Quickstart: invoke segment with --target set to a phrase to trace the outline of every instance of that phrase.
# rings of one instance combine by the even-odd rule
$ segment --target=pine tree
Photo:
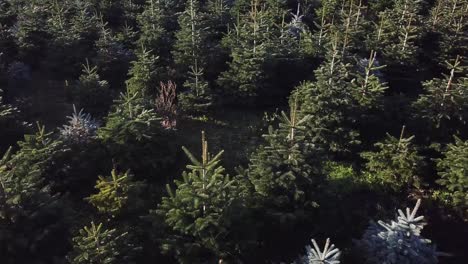
[[[457,56],[453,64],[446,61],[447,67],[450,71],[449,75],[443,74],[445,78],[435,78],[423,83],[424,92],[413,105],[416,111],[416,116],[424,120],[428,121],[430,127],[434,127],[439,130],[439,134],[446,138],[454,133],[458,131],[462,131],[466,126],[468,118],[468,96],[466,92],[468,85],[468,77],[465,71],[466,67],[462,63],[463,58]]]
[[[66,257],[71,264],[108,264],[121,263],[118,261],[119,253],[118,243],[127,235],[124,233],[120,234],[114,229],[106,229],[101,222],[97,225],[92,221],[90,226],[86,226],[80,230],[78,235],[73,238],[73,251]]]
[[[214,156],[210,155],[204,132],[202,132],[202,160],[197,159],[187,148],[182,148],[192,163],[187,166],[188,171],[183,172],[182,179],[174,181],[176,188],[174,192],[171,187],[167,185],[168,196],[163,197],[162,201],[156,211],[157,215],[161,216],[170,231],[162,246],[163,251],[173,253],[181,263],[202,263],[211,259],[218,259],[238,254],[235,242],[229,240],[231,230],[228,210],[238,197],[238,188],[239,184],[236,180],[225,174],[224,169],[220,164],[223,151]]]
[[[106,113],[111,103],[111,92],[109,88],[109,83],[106,81],[101,79],[98,73],[98,70],[96,66],[93,67],[89,65],[89,61],[86,59],[86,64],[82,66],[82,73],[75,85],[68,87],[70,95],[73,101],[79,108],[86,109],[86,111],[96,116],[101,116]]]
[[[33,135],[25,135],[24,141],[18,142],[19,150],[14,153],[7,151],[0,163],[0,250],[4,263],[11,264],[20,262],[27,263],[51,262],[55,258],[66,252],[66,242],[63,238],[67,233],[67,213],[60,196],[51,192],[50,185],[45,180],[45,172],[52,164],[53,158],[61,149],[61,143],[52,139],[50,133],[46,133],[43,126],[39,126],[38,132]]]
[[[340,263],[339,259],[341,254],[340,250],[333,245],[332,243],[330,247],[330,240],[331,239],[327,238],[326,243],[323,250],[321,250],[317,243],[313,238],[311,241],[314,248],[308,245],[306,249],[307,254],[300,260],[293,263],[295,264],[338,264]]]
[[[452,204],[461,208],[468,208],[468,156],[468,141],[464,141],[459,138],[455,137],[455,142],[448,145],[446,150],[443,152],[444,158],[438,159],[437,164],[438,174],[440,178],[437,182],[442,186],[445,193],[447,193]]]
[[[430,245],[431,241],[422,237],[421,232],[425,225],[424,216],[417,216],[417,212],[422,200],[418,200],[414,208],[411,210],[407,208],[405,214],[402,210],[398,210],[398,216],[396,220],[389,223],[378,221],[378,224],[372,222],[364,234],[361,240],[357,241],[358,247],[362,250],[367,261],[366,263],[384,263],[393,264],[402,263],[406,264],[417,263],[438,263],[437,254],[434,247]]]
[[[388,134],[385,140],[374,145],[378,150],[374,152],[365,152],[360,155],[366,160],[365,171],[365,175],[368,181],[396,191],[406,190],[414,186],[419,188],[421,181],[418,174],[421,167],[423,158],[418,153],[416,148],[412,142],[415,136],[413,136],[406,138],[404,134],[405,127],[402,128],[400,138],[396,138]]]
[[[128,74],[132,77],[127,81],[127,86],[130,93],[137,94],[143,98],[147,97],[154,94],[155,86],[158,82],[157,81],[157,74],[156,63],[157,57],[151,54],[150,51],[143,49],[137,55],[137,60],[132,62],[132,66]]]
[[[115,217],[123,212],[134,210],[135,208],[139,206],[138,196],[142,186],[140,182],[133,182],[133,176],[128,170],[124,173],[118,173],[115,168],[111,171],[111,175],[106,177],[100,176],[96,183],[95,187],[99,192],[88,197],[86,200],[94,206],[100,213],[104,213],[113,217]]]

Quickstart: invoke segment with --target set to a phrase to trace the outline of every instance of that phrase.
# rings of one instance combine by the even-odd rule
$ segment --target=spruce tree
[[[73,106],[74,110],[73,114],[68,117],[69,122],[60,129],[60,134],[62,138],[69,143],[76,144],[84,144],[88,143],[96,137],[96,133],[99,126],[99,123],[92,118],[90,114],[84,114],[82,108],[78,113],[75,106]]]
[[[378,225],[373,221],[365,232],[361,240],[357,241],[357,245],[362,251],[367,262],[371,264],[384,263],[392,264],[403,263],[407,264],[418,263],[438,263],[437,254],[434,247],[430,245],[431,241],[421,236],[421,232],[425,225],[424,216],[418,216],[417,213],[422,200],[418,200],[414,208],[411,210],[407,207],[405,212],[398,210],[398,215],[396,220],[389,223],[382,221],[378,221]]]
[[[373,145],[379,150],[372,152],[365,152],[360,155],[366,160],[365,171],[365,178],[371,183],[377,184],[396,191],[408,190],[413,187],[419,187],[421,182],[420,175],[418,175],[421,167],[423,158],[419,155],[413,142],[414,136],[408,137],[409,138],[404,137],[404,131],[405,127],[403,127],[400,138],[396,138],[388,134],[386,139]]]
[[[169,230],[169,236],[163,241],[162,248],[164,252],[170,252],[175,255],[180,263],[202,263],[237,255],[237,244],[229,239],[232,234],[229,216],[229,209],[238,197],[238,188],[239,184],[236,180],[225,174],[224,169],[220,164],[223,151],[212,157],[208,150],[208,143],[205,138],[204,132],[202,132],[202,156],[200,160],[185,148],[182,148],[191,162],[187,167],[188,171],[183,172],[182,179],[174,181],[176,187],[175,191],[167,185],[168,196],[163,197],[156,214],[163,218],[165,224]]]

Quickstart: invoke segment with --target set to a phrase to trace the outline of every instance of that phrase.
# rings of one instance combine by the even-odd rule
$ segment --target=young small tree
[[[235,242],[228,239],[231,235],[230,222],[228,215],[229,209],[238,196],[238,182],[224,173],[224,169],[220,164],[223,151],[214,156],[209,155],[207,143],[204,132],[202,132],[202,156],[200,161],[190,152],[186,148],[182,148],[192,163],[186,167],[189,171],[183,172],[182,179],[174,181],[176,188],[174,192],[168,184],[167,189],[169,195],[164,197],[155,213],[162,217],[170,232],[168,237],[163,241],[162,248],[164,252],[172,252],[181,263],[202,263],[211,259],[221,259],[228,256],[235,256],[237,248]]]
[[[143,98],[144,98],[153,94],[155,89],[154,84],[156,83],[157,75],[156,63],[157,58],[148,51],[144,49],[137,54],[137,60],[133,62],[129,74],[131,77],[127,82],[127,87],[130,93],[137,94]]]
[[[73,238],[73,251],[66,257],[71,264],[113,264],[120,263],[118,260],[119,255],[119,250],[118,246],[119,242],[126,234],[118,234],[116,229],[106,229],[101,222],[97,225],[92,221],[90,226],[86,226],[80,230],[78,235]]]
[[[442,186],[450,199],[451,203],[456,206],[462,208],[468,208],[468,141],[464,141],[459,138],[455,137],[455,142],[448,145],[446,150],[443,153],[444,157],[437,161],[438,174],[440,178],[437,182]]]
[[[141,182],[133,182],[133,176],[128,170],[124,173],[118,173],[114,168],[109,176],[104,177],[100,175],[95,187],[99,192],[88,197],[86,200],[94,206],[99,212],[115,217],[125,211],[129,211],[138,207],[139,200],[138,196],[141,190]]]
[[[388,223],[379,220],[377,224],[371,221],[370,225],[363,235],[362,239],[356,242],[357,246],[361,249],[367,262],[371,264],[384,263],[392,264],[407,263],[426,263],[430,264],[434,263],[438,263],[437,254],[434,247],[430,245],[431,241],[422,237],[421,232],[425,225],[424,216],[417,216],[417,212],[422,200],[418,200],[415,206],[412,210],[406,207],[406,213],[399,209],[397,219]]]
[[[365,173],[366,179],[372,183],[378,184],[385,187],[396,191],[407,190],[413,187],[419,187],[421,179],[417,176],[421,167],[423,158],[418,153],[412,141],[415,137],[413,136],[406,138],[404,136],[404,131],[405,127],[403,127],[400,138],[396,138],[388,134],[386,139],[384,141],[376,143],[375,146],[378,150],[374,152],[365,152],[360,155],[366,160]]]
[[[111,93],[108,82],[100,78],[97,67],[90,67],[88,60],[86,60],[86,64],[83,67],[82,73],[75,85],[68,87],[69,89],[70,95],[74,103],[81,109],[83,108],[90,113],[94,115],[101,116],[106,113],[111,103]]]
[[[330,247],[330,240],[331,239],[327,238],[326,243],[322,251],[314,239],[311,240],[314,247],[313,249],[309,244],[306,248],[306,255],[299,260],[292,264],[340,264],[340,259],[341,253],[339,249],[333,244],[332,243]]]
[[[69,121],[68,124],[63,126],[60,130],[61,137],[65,140],[71,143],[76,144],[80,144],[87,143],[91,140],[96,137],[97,130],[100,124],[92,118],[90,114],[84,114],[82,108],[78,113],[74,105],[73,107],[74,113],[68,117]]]

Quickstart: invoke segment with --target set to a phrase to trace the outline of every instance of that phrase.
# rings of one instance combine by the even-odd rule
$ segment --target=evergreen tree
[[[448,195],[452,204],[461,208],[468,208],[468,168],[467,170],[468,162],[468,141],[464,141],[459,138],[455,137],[455,142],[448,145],[446,150],[443,152],[444,156],[442,159],[438,159],[437,164],[438,174],[440,178],[437,182],[444,187],[444,190]]]
[[[309,144],[304,140],[306,131],[305,125],[311,116],[301,116],[297,102],[296,101],[291,104],[290,116],[283,112],[279,119],[280,123],[278,129],[274,129],[270,125],[268,133],[262,137],[266,139],[266,144],[258,148],[251,157],[249,166],[246,172],[255,190],[255,193],[259,195],[261,205],[270,217],[281,223],[287,222],[291,225],[296,220],[305,217],[304,213],[309,209],[315,207],[317,199],[314,189],[320,183],[318,154],[313,145]]]
[[[45,172],[51,165],[54,157],[61,149],[61,143],[52,139],[50,133],[46,133],[44,127],[39,126],[39,131],[33,135],[25,135],[24,141],[18,142],[19,150],[13,154],[10,149],[5,155],[0,163],[0,250],[4,263],[11,264],[20,262],[25,263],[50,263],[53,259],[61,256],[66,250],[66,242],[63,238],[67,233],[67,219],[63,203],[60,196],[52,193],[49,184],[44,180]]]
[[[314,248],[308,245],[306,249],[307,254],[300,260],[293,264],[338,264],[340,263],[339,259],[341,254],[340,250],[333,244],[330,247],[330,240],[331,239],[327,238],[325,246],[323,250],[321,250],[317,243],[314,239],[311,240]]]
[[[84,114],[82,108],[78,113],[74,105],[74,113],[68,117],[69,121],[68,124],[63,126],[60,130],[61,137],[65,140],[69,142],[74,144],[78,144],[89,143],[96,135],[97,130],[100,125],[92,118],[90,114]]]
[[[444,78],[435,78],[423,83],[424,92],[413,105],[416,110],[416,116],[428,122],[430,127],[435,127],[439,132],[438,134],[444,138],[448,137],[454,133],[461,132],[467,123],[468,115],[468,99],[466,91],[466,87],[468,87],[468,77],[465,71],[466,67],[462,63],[463,58],[457,57],[454,63],[446,62],[447,66],[450,71],[449,75],[444,74]]]
[[[145,4],[143,12],[138,17],[138,23],[141,33],[138,41],[139,47],[145,47],[152,51],[155,56],[159,57],[161,61],[165,64],[169,63],[168,57],[171,40],[171,38],[165,27],[165,25],[168,19],[164,4],[164,1],[158,0],[147,0]]]
[[[208,83],[205,79],[205,74],[204,69],[206,66],[209,49],[208,38],[208,30],[205,17],[206,15],[201,9],[201,3],[197,0],[188,0],[186,4],[186,8],[179,18],[179,23],[180,29],[176,34],[176,40],[173,53],[175,62],[179,67],[181,72],[188,72],[188,77],[185,73],[182,78],[186,80],[183,86],[190,91],[179,96],[182,109],[188,112],[192,111],[196,112],[205,110],[209,106],[211,98]]]
[[[250,8],[243,13],[236,14],[237,18],[237,22],[233,29],[230,30],[224,41],[224,45],[230,49],[231,59],[229,63],[229,70],[222,73],[218,80],[220,86],[224,88],[224,92],[229,96],[236,98],[251,98],[258,95],[259,91],[266,89],[265,84],[266,76],[264,65],[265,61],[270,57],[279,56],[272,41],[275,37],[278,38],[280,31],[274,22],[281,22],[282,15],[278,19],[277,13],[274,8],[275,3],[261,0],[253,0],[250,4]]]
[[[174,181],[176,188],[174,192],[171,187],[167,186],[168,196],[163,197],[162,201],[156,211],[163,219],[170,231],[169,236],[163,242],[162,248],[164,252],[172,252],[181,263],[203,263],[210,260],[223,258],[237,255],[238,246],[229,239],[233,232],[228,212],[238,196],[238,189],[239,183],[234,179],[224,173],[224,168],[219,165],[223,151],[212,157],[208,152],[208,144],[202,131],[202,159],[199,160],[185,148],[182,148],[192,163],[186,167],[189,171],[183,172],[182,179]]]
[[[158,76],[157,75],[156,62],[157,58],[148,51],[144,49],[137,54],[137,60],[132,62],[132,66],[128,74],[132,77],[127,81],[127,87],[130,93],[137,94],[143,98],[153,95],[156,87],[155,88],[155,84],[159,83],[156,80]]]
[[[106,229],[101,222],[97,225],[92,221],[90,226],[86,226],[80,230],[78,235],[73,238],[73,250],[67,257],[67,258],[71,264],[107,264],[122,263],[118,261],[120,255],[118,245],[121,239],[127,235],[125,234],[120,234],[114,229]]]
[[[124,86],[128,71],[130,62],[133,58],[134,54],[118,40],[117,36],[110,30],[108,25],[101,16],[98,21],[99,39],[95,42],[96,56],[93,62],[97,67],[99,71],[99,75],[105,80],[109,81],[111,87],[115,89]]]
[[[387,188],[399,191],[408,189],[414,186],[419,187],[421,182],[420,178],[418,174],[421,167],[423,158],[418,153],[413,143],[414,136],[406,138],[404,136],[404,131],[405,127],[403,127],[400,138],[396,138],[388,134],[385,140],[374,145],[378,150],[374,152],[365,152],[360,155],[366,160],[365,171],[366,179],[372,183],[378,184]]]
[[[421,202],[419,199],[412,211],[407,207],[405,214],[402,210],[398,210],[398,216],[396,220],[388,223],[379,220],[378,224],[372,222],[364,234],[361,240],[357,241],[358,247],[362,250],[367,261],[366,263],[387,263],[392,264],[403,263],[407,264],[418,263],[438,263],[437,254],[433,246],[430,245],[431,241],[422,237],[421,232],[426,223],[424,221],[424,216],[416,216]]]
[[[370,47],[383,55],[384,61],[388,64],[404,64],[409,65],[416,63],[418,49],[417,42],[421,37],[422,33],[422,17],[420,14],[422,7],[422,1],[416,0],[396,0],[394,6],[381,12],[378,17],[379,21],[375,26],[374,34],[370,34]]]
[[[69,91],[74,103],[80,108],[84,109],[93,115],[101,116],[106,113],[111,103],[111,92],[109,88],[109,84],[106,80],[101,80],[96,66],[92,67],[89,64],[88,59],[85,66],[83,65],[82,73],[75,85],[71,86]]]
[[[438,41],[439,46],[437,60],[438,63],[443,65],[445,61],[451,60],[458,55],[464,57],[468,57],[468,49],[466,32],[468,29],[468,21],[467,17],[468,9],[468,2],[457,0],[437,0],[431,11],[430,18],[428,22],[428,27],[441,38]]]
[[[100,175],[95,187],[99,192],[90,196],[86,200],[92,204],[100,213],[104,213],[114,217],[122,213],[122,212],[134,209],[139,206],[138,196],[142,186],[140,182],[133,182],[133,176],[128,170],[124,173],[119,173],[114,169],[113,169],[110,176],[104,177]]]

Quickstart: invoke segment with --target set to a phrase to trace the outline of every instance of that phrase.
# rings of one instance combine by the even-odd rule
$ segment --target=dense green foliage
[[[0,263],[60,264],[69,263],[129,264],[164,263],[413,263],[465,263],[467,259],[468,183],[468,0],[9,0],[0,0],[0,195]],[[369,219],[391,219],[395,211],[418,200],[417,206],[390,223],[368,224]],[[203,132],[201,156],[190,151],[199,149],[199,131]],[[420,204],[424,207],[425,222],[415,214]],[[437,254],[425,236],[431,239],[445,254]],[[314,237],[304,256],[303,248]],[[324,249],[315,241],[326,241]]]

